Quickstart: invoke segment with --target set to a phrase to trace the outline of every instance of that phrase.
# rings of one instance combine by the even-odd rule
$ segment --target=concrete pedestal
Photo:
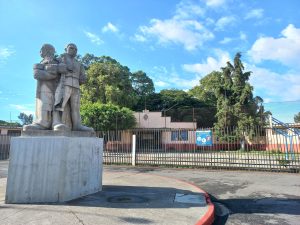
[[[62,136],[30,137],[22,136],[11,139],[10,159],[6,192],[6,203],[35,203],[58,202],[64,202],[97,192],[102,190],[102,163],[103,139],[92,137],[70,137]]]

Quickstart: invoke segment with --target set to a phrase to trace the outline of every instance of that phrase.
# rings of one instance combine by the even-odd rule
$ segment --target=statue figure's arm
[[[33,70],[34,72],[34,78],[38,80],[51,80],[56,78],[56,74],[54,73],[49,72],[46,68],[46,65],[42,64],[38,63],[40,64],[34,64]]]

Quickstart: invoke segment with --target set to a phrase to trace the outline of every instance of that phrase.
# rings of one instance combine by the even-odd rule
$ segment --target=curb
[[[208,206],[208,210],[203,217],[202,217],[194,224],[197,225],[212,225],[214,221],[215,216],[215,207],[212,202],[210,198],[208,193],[193,183],[182,180],[176,178],[165,176],[154,174],[144,174],[142,175],[151,176],[155,176],[160,177],[166,179],[170,179],[175,180],[179,182],[187,184],[192,186],[205,195],[206,202]],[[140,172],[110,172],[113,173],[119,173],[136,174],[143,174]]]
[[[200,219],[199,219],[195,225],[209,225],[213,224],[214,220],[215,210],[215,208],[207,192],[204,192],[206,199],[206,201],[208,205],[208,210],[204,216]]]
[[[190,182],[185,181],[175,178],[168,177],[157,175],[158,176],[167,178],[176,180],[180,182],[188,184],[196,188],[200,192],[204,194],[206,199],[206,202],[208,206],[208,210],[203,217],[202,217],[197,221],[195,225],[209,225],[213,224],[215,216],[215,207],[212,202],[210,198],[208,193],[196,185]]]

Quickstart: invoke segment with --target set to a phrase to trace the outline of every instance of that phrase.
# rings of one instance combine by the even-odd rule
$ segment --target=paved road
[[[262,224],[279,225],[300,225],[300,174],[277,173],[237,171],[217,171],[198,169],[176,169],[132,167],[106,166],[104,170],[113,171],[132,171],[145,173],[156,174],[164,176],[173,177],[194,183],[209,193],[216,207],[217,215],[215,224],[232,224],[236,225],[245,224],[258,225]]]
[[[245,224],[258,225],[262,224],[279,225],[300,225],[300,174],[277,173],[237,171],[217,171],[198,169],[177,169],[136,167],[114,166],[105,166],[104,171],[114,172],[121,171],[146,173],[172,177],[191,182],[197,185],[209,193],[215,204],[217,216],[215,224],[232,224],[236,225]],[[7,162],[0,160],[0,177],[6,177],[7,173]]]

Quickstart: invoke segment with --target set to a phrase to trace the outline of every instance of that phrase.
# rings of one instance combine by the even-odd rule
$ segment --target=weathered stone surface
[[[96,133],[95,132],[85,131],[63,131],[45,130],[30,130],[28,131],[22,131],[21,136],[27,137],[42,136],[57,136],[74,137],[96,137]]]
[[[55,56],[55,48],[49,44],[44,44],[40,50],[40,54],[43,59],[40,63],[34,64],[33,70],[34,72],[34,77],[37,81],[36,106],[36,120],[31,124],[23,126],[24,131],[46,130],[65,131],[81,131],[94,132],[93,128],[87,127],[82,124],[80,113],[80,85],[86,81],[86,74],[83,65],[76,59],[77,51],[77,46],[71,43],[66,46],[64,54],[57,58]]]
[[[102,190],[102,161],[103,139],[88,137],[66,137],[62,136],[36,137],[28,137],[24,136],[20,137],[12,138],[11,143],[10,158],[6,196],[6,203],[17,203],[62,202],[78,198]]]

